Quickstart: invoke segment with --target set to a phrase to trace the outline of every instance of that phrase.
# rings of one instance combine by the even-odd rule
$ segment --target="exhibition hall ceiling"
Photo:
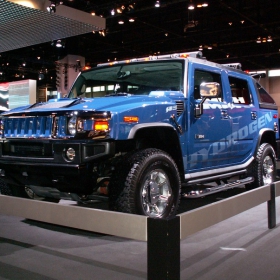
[[[216,0],[200,1],[167,0],[163,1],[147,0],[98,0],[69,0],[67,1],[56,1],[56,5],[62,5],[106,19],[106,26],[104,30],[95,30],[75,36],[70,36],[65,33],[46,42],[38,43],[34,39],[34,45],[6,51],[0,51],[0,81],[5,81],[26,78],[34,78],[42,69],[52,75],[55,69],[55,62],[68,54],[84,56],[88,66],[93,66],[99,63],[130,58],[178,52],[195,51],[201,48],[204,56],[209,60],[221,63],[241,62],[243,70],[254,70],[280,68],[280,8],[279,1],[269,0]],[[42,34],[44,30],[46,21],[52,20],[49,25],[55,32],[62,26],[45,15],[41,20]],[[8,20],[0,28],[0,34],[3,29],[12,31],[4,35],[11,39],[13,26],[12,22]],[[27,25],[27,29],[30,34],[35,34],[32,25]],[[12,14],[7,15],[4,10],[0,8],[0,13],[4,13],[6,17],[14,18]],[[63,46],[59,48],[55,46],[59,38]],[[195,6],[193,10],[187,9],[191,4]],[[160,6],[155,8],[156,1]],[[8,1],[0,0],[0,4]]]
[[[106,25],[106,20],[97,16],[93,17],[90,14],[62,5],[55,7],[56,12],[51,13],[47,11],[50,2],[46,0],[29,0],[31,1],[12,0],[8,1],[0,0],[0,36],[1,40],[0,45],[0,53],[29,46],[48,42],[62,38],[75,36],[88,33],[94,31],[99,31],[105,29]],[[23,2],[28,3],[33,6],[31,7],[22,5]]]

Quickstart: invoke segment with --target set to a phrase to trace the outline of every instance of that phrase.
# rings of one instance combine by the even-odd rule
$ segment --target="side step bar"
[[[204,196],[213,194],[219,192],[238,187],[240,187],[249,183],[251,183],[254,181],[254,177],[249,177],[242,179],[231,182],[230,183],[222,184],[215,186],[211,186],[203,187],[200,185],[193,187],[193,189],[186,193],[183,193],[182,196],[184,198],[195,198],[204,197]]]

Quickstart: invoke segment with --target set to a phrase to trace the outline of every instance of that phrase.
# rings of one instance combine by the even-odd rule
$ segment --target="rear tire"
[[[161,150],[149,148],[149,149],[141,150],[131,155],[125,156],[114,172],[109,184],[109,196],[110,208],[117,211],[136,214],[144,215],[155,218],[164,218],[176,214],[180,201],[181,182],[179,173],[176,164],[170,156]]]
[[[273,148],[270,144],[266,143],[263,143],[259,148],[256,157],[252,163],[249,169],[249,175],[254,177],[255,181],[252,183],[247,185],[246,187],[247,189],[251,189],[270,184],[275,181],[276,175],[276,157],[275,152]]]

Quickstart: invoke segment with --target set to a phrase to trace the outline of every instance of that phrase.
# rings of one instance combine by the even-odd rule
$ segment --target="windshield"
[[[85,97],[99,97],[115,95],[126,95],[130,94],[141,95],[148,94],[152,91],[183,91],[183,61],[177,61],[173,60],[171,61],[157,61],[120,65],[100,67],[81,73],[75,82],[69,94],[68,98]]]

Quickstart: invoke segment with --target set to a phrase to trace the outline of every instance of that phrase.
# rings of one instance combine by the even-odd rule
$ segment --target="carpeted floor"
[[[0,216],[0,279],[30,280],[61,279],[73,280],[94,279],[119,279],[124,280],[147,279],[147,243],[143,242],[67,228],[11,216]],[[277,220],[277,228],[269,230],[267,224],[267,205],[265,203],[202,231],[181,241],[181,279],[250,280],[274,280],[280,277],[280,265],[279,261],[280,251],[280,228]],[[277,210],[277,217],[280,217],[280,197],[276,199]]]

